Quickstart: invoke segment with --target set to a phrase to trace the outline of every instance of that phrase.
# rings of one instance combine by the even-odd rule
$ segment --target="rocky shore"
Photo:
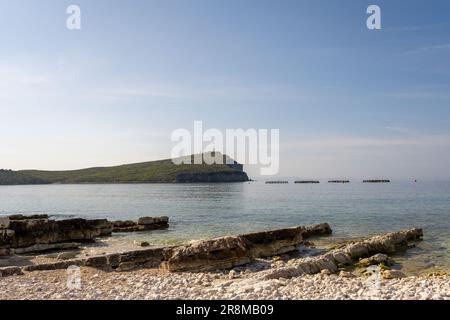
[[[133,221],[117,221],[111,222],[105,219],[77,219],[55,220],[50,219],[47,214],[33,216],[15,215],[0,217],[0,256],[57,250],[75,249],[79,247],[80,243],[93,242],[98,238],[111,236],[113,232],[135,232],[169,228],[169,217],[142,217],[137,222]]]
[[[65,269],[71,266],[87,266],[109,271],[127,271],[139,268],[160,268],[171,272],[190,271],[198,271],[226,269],[250,263],[256,258],[263,257],[268,257],[291,252],[296,252],[297,247],[302,244],[304,239],[312,236],[329,235],[332,231],[328,224],[319,224],[310,226],[304,226],[259,232],[235,236],[230,236],[206,240],[194,241],[185,245],[169,247],[145,247],[129,249],[124,251],[92,255],[88,255],[84,252],[70,251],[63,252],[57,255],[53,254],[43,254],[39,256],[48,258],[44,260],[24,261],[24,264],[18,265],[17,260],[18,255],[7,256],[0,260],[0,265],[7,265],[0,268],[0,276],[20,275],[26,272],[48,270]],[[7,263],[1,263],[3,259]]]
[[[0,299],[450,299],[449,275],[445,274],[435,274],[429,277],[409,277],[401,271],[401,266],[390,255],[408,250],[422,240],[423,230],[416,228],[383,234],[356,241],[349,241],[330,248],[316,248],[315,244],[306,239],[329,235],[333,232],[327,223],[308,226],[300,226],[190,242],[183,245],[168,247],[138,247],[120,252],[112,252],[91,255],[79,248],[79,244],[71,241],[92,241],[116,231],[129,232],[148,230],[168,227],[168,217],[157,218],[147,217],[135,221],[117,221],[76,219],[57,221],[51,220],[46,216],[39,215],[34,217],[12,216],[0,220],[2,257],[0,257]],[[77,286],[69,285],[73,279],[76,272]],[[34,250],[38,252],[34,256],[29,254]]]

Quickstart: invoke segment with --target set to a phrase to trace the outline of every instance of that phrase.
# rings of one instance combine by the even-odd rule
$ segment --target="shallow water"
[[[78,217],[115,219],[119,220],[134,219],[143,216],[155,216],[166,215],[170,217],[170,226],[168,230],[129,234],[119,234],[115,239],[121,242],[137,239],[150,241],[154,245],[180,243],[184,241],[274,228],[325,222],[330,223],[334,233],[327,241],[360,237],[417,226],[424,228],[425,240],[399,260],[408,259],[407,269],[450,269],[450,182],[393,182],[389,184],[365,184],[356,182],[348,184],[282,184],[276,185],[253,182],[230,184],[143,184],[121,185],[55,185],[33,186],[0,186],[0,215],[46,213],[57,218]]]

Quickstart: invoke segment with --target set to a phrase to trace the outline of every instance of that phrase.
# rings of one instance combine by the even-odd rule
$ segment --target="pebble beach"
[[[107,272],[85,267],[80,268],[81,282],[80,288],[67,288],[67,270],[38,271],[0,279],[0,299],[13,300],[19,299],[56,300],[70,299],[75,300],[152,300],[185,299],[189,300],[206,299],[225,299],[238,300],[242,299],[305,300],[356,300],[360,299],[405,300],[450,300],[450,277],[446,275],[419,277],[412,276],[399,279],[371,279],[367,277],[353,275],[352,273],[304,275],[288,279],[279,279],[261,280],[260,273],[250,266],[221,272],[189,273],[172,273],[151,269],[143,269],[127,272]]]

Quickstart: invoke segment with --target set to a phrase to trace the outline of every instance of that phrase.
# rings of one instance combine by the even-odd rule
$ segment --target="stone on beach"
[[[310,225],[303,227],[302,234],[303,238],[305,239],[314,236],[318,236],[330,235],[332,234],[332,230],[329,224],[327,223],[322,223],[320,224]]]
[[[197,241],[186,246],[181,246],[165,251],[165,260],[161,267],[171,272],[178,271],[197,271],[204,270],[225,269],[248,263],[252,260],[248,255],[248,242],[240,237],[224,237],[215,239],[203,241]]]
[[[115,232],[117,232],[116,230],[124,229],[132,227],[135,227],[137,223],[133,221],[129,220],[125,220],[127,221],[114,221],[112,222]]]
[[[132,232],[152,230],[160,229],[164,229],[169,227],[169,217],[164,216],[160,217],[143,217],[139,218],[137,222],[133,221],[112,221],[113,227],[113,232]]]
[[[49,219],[49,216],[46,214],[41,214],[27,215],[18,214],[14,215],[10,215],[9,218],[11,220],[16,220],[14,221],[21,220],[26,220],[45,219]]]
[[[150,243],[146,241],[143,241],[137,240],[133,242],[135,243],[134,244],[141,247],[146,247],[150,246]]]
[[[139,218],[137,224],[140,225],[164,225],[168,224],[169,218],[165,216],[161,217],[143,217]]]
[[[10,221],[9,217],[0,217],[0,229],[7,229],[9,227]]]
[[[0,256],[38,252],[52,250],[61,250],[74,249],[73,242],[91,242],[100,237],[111,236],[112,232],[144,231],[167,228],[169,219],[168,217],[146,217],[140,218],[138,222],[130,221],[120,221],[110,222],[105,219],[95,219],[91,220],[85,219],[52,220],[44,214],[30,216],[16,215],[0,218]]]
[[[353,278],[357,277],[356,275],[351,272],[343,271],[344,270],[340,271],[339,275],[340,277],[349,278]]]
[[[249,253],[248,254],[251,258],[268,257],[277,255],[281,255],[285,253],[294,251],[298,245],[303,242],[303,233],[306,227],[297,227],[293,228],[289,228],[270,231],[252,233],[239,236],[248,244]]]
[[[262,276],[266,279],[289,278],[304,274],[313,274],[318,273],[322,270],[327,269],[334,273],[338,271],[338,266],[347,257],[353,260],[363,258],[371,254],[384,253],[392,253],[398,250],[406,250],[408,246],[408,242],[419,240],[423,235],[422,229],[414,228],[413,229],[405,230],[372,237],[355,243],[351,243],[337,249],[332,250],[319,256],[300,259],[293,265],[275,270],[270,270]]]
[[[398,270],[384,270],[382,273],[382,277],[385,279],[394,279],[403,278],[407,276],[402,272]]]
[[[58,254],[56,258],[59,260],[66,260],[73,259],[77,256],[77,252],[62,252]]]
[[[374,255],[368,258],[361,259],[357,264],[363,267],[367,267],[371,265],[376,265],[383,264],[387,266],[390,266],[394,264],[394,260],[385,254],[380,254],[382,253]]]
[[[90,220],[82,219],[73,219],[56,221],[48,219],[46,216],[40,216],[29,218],[28,219],[22,216],[10,216],[9,228],[1,230],[0,237],[0,249],[13,249],[14,253],[16,248],[25,250],[30,247],[30,251],[35,251],[46,250],[45,245],[77,241],[92,241],[97,237],[110,235],[112,231],[112,225],[105,219]]]
[[[19,267],[14,266],[10,267],[6,267],[0,268],[0,277],[4,277],[16,275],[22,275],[23,273],[22,269]]]
[[[36,244],[32,246],[24,248],[15,248],[14,251],[15,254],[25,254],[39,252],[43,251],[58,250],[68,250],[77,249],[79,248],[81,244],[76,242],[61,242],[63,243],[41,244]]]
[[[236,236],[231,236],[207,240],[199,241],[183,246],[179,246],[165,252],[165,260],[162,265],[163,268],[173,272],[186,271],[201,271],[219,269],[226,269],[249,263],[253,259],[261,257],[267,257],[279,255],[294,251],[303,242],[304,234],[308,237],[314,235],[327,234],[331,234],[331,229],[328,224],[321,224],[307,227],[302,226],[268,231],[257,232]]]

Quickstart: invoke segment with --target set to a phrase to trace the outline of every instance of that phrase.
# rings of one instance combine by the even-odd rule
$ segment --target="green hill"
[[[48,184],[53,184],[57,183],[64,184],[99,183],[179,183],[202,182],[233,182],[248,181],[248,176],[242,169],[242,165],[236,163],[231,165],[223,164],[215,164],[211,165],[203,164],[185,164],[175,165],[170,158],[166,160],[154,161],[109,167],[100,167],[66,171],[52,171],[30,170],[13,171],[9,170],[0,170],[0,185]]]

